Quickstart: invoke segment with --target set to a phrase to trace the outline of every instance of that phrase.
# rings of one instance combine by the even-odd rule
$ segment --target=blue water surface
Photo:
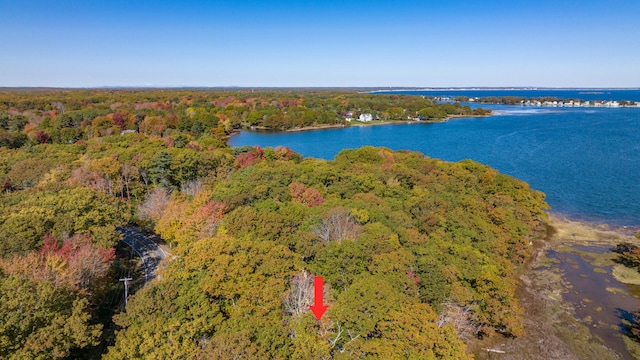
[[[452,161],[471,159],[491,166],[502,172],[528,182],[534,188],[545,192],[553,211],[575,219],[597,221],[618,225],[640,226],[640,108],[533,108],[502,106],[492,106],[498,115],[480,118],[457,119],[442,123],[420,123],[374,126],[357,126],[340,129],[279,133],[252,132],[244,131],[230,139],[230,145],[287,146],[307,157],[331,159],[343,149],[360,147],[365,145],[382,146],[397,150],[403,149],[419,151],[431,157]]]

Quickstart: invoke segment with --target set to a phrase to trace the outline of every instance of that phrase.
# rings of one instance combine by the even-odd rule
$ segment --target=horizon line
[[[640,90],[640,87],[575,87],[531,86],[443,86],[431,87],[409,86],[237,86],[233,85],[209,86],[193,86],[189,85],[181,86],[132,85],[76,86],[0,86],[0,89],[41,89],[84,90],[132,89],[355,89],[370,90],[378,92],[393,91],[421,91],[444,90]]]

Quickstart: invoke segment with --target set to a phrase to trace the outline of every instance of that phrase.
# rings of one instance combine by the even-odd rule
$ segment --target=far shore
[[[368,122],[361,122],[356,120],[343,124],[332,124],[301,127],[293,128],[284,130],[280,130],[261,126],[254,126],[233,131],[232,133],[227,136],[227,140],[233,136],[239,133],[243,130],[250,131],[261,131],[277,133],[298,132],[319,130],[366,126],[394,125],[405,124],[430,124],[447,122],[452,119],[474,118],[487,117],[493,115],[493,113],[486,115],[451,115],[445,118],[431,121],[419,120],[375,120]]]

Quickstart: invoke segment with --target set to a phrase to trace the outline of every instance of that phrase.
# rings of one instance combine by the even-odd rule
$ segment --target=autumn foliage
[[[259,157],[256,153],[252,152],[249,152],[241,154],[236,158],[236,163],[238,167],[243,168],[250,166],[256,163],[261,160],[260,159]]]
[[[167,280],[135,296],[127,313],[117,317],[117,323],[125,329],[106,358],[119,358],[132,351],[160,357],[226,358],[231,355],[261,358],[420,358],[466,358],[464,340],[496,333],[512,336],[522,336],[522,310],[515,295],[517,267],[531,254],[530,239],[536,235],[545,216],[543,196],[514,179],[471,161],[452,164],[426,158],[419,154],[368,147],[341,152],[335,161],[278,159],[274,149],[242,148],[236,155],[236,168],[229,176],[203,186],[190,194],[173,194],[154,229],[175,246],[177,257],[162,274]],[[319,322],[311,313],[314,273],[325,277],[324,300],[331,306]],[[153,348],[141,340],[156,336],[173,338],[172,342]],[[174,310],[150,315],[150,310],[170,299]]]
[[[106,276],[115,256],[114,249],[107,249],[94,245],[90,235],[78,234],[61,242],[48,233],[40,250],[0,260],[0,318],[4,319],[0,327],[0,355],[4,358],[37,358],[56,359],[68,357],[72,350],[98,345],[102,326],[91,321],[90,300],[105,284]]]
[[[304,205],[308,207],[312,207],[317,206],[321,204],[325,201],[321,194],[314,188],[306,187],[302,183],[292,182],[289,186],[293,202],[296,202]]]
[[[44,244],[39,251],[30,253],[24,256],[16,256],[10,259],[0,260],[0,268],[9,275],[36,281],[49,281],[55,286],[77,291],[86,290],[97,284],[106,274],[115,256],[114,248],[107,249],[94,245],[90,236],[86,234],[78,234],[61,242],[50,234],[46,234]]]
[[[88,353],[108,359],[141,358],[171,359],[252,358],[302,359],[399,358],[468,358],[463,340],[493,333],[522,336],[522,310],[515,295],[519,269],[532,253],[530,242],[539,232],[545,219],[544,196],[524,183],[470,160],[449,164],[417,153],[370,147],[343,151],[332,161],[306,159],[285,147],[226,147],[226,137],[242,128],[291,129],[312,126],[347,126],[344,117],[368,112],[388,122],[419,117],[425,122],[471,111],[458,104],[440,104],[421,97],[322,91],[229,91],[55,90],[24,94],[8,91],[0,95],[0,254],[0,358],[73,358]],[[120,258],[114,259],[114,247],[122,237],[116,227],[134,224],[157,232],[171,248],[172,256],[163,266],[162,276],[134,291],[124,312],[110,300],[122,297]],[[320,322],[309,311],[315,273],[325,279],[324,298],[330,306]],[[638,254],[627,253],[629,262]]]

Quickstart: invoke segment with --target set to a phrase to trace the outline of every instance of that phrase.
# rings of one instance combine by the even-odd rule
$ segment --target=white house
[[[372,114],[368,113],[363,113],[365,114],[360,114],[359,119],[359,121],[364,122],[369,122],[373,120],[373,118]]]

